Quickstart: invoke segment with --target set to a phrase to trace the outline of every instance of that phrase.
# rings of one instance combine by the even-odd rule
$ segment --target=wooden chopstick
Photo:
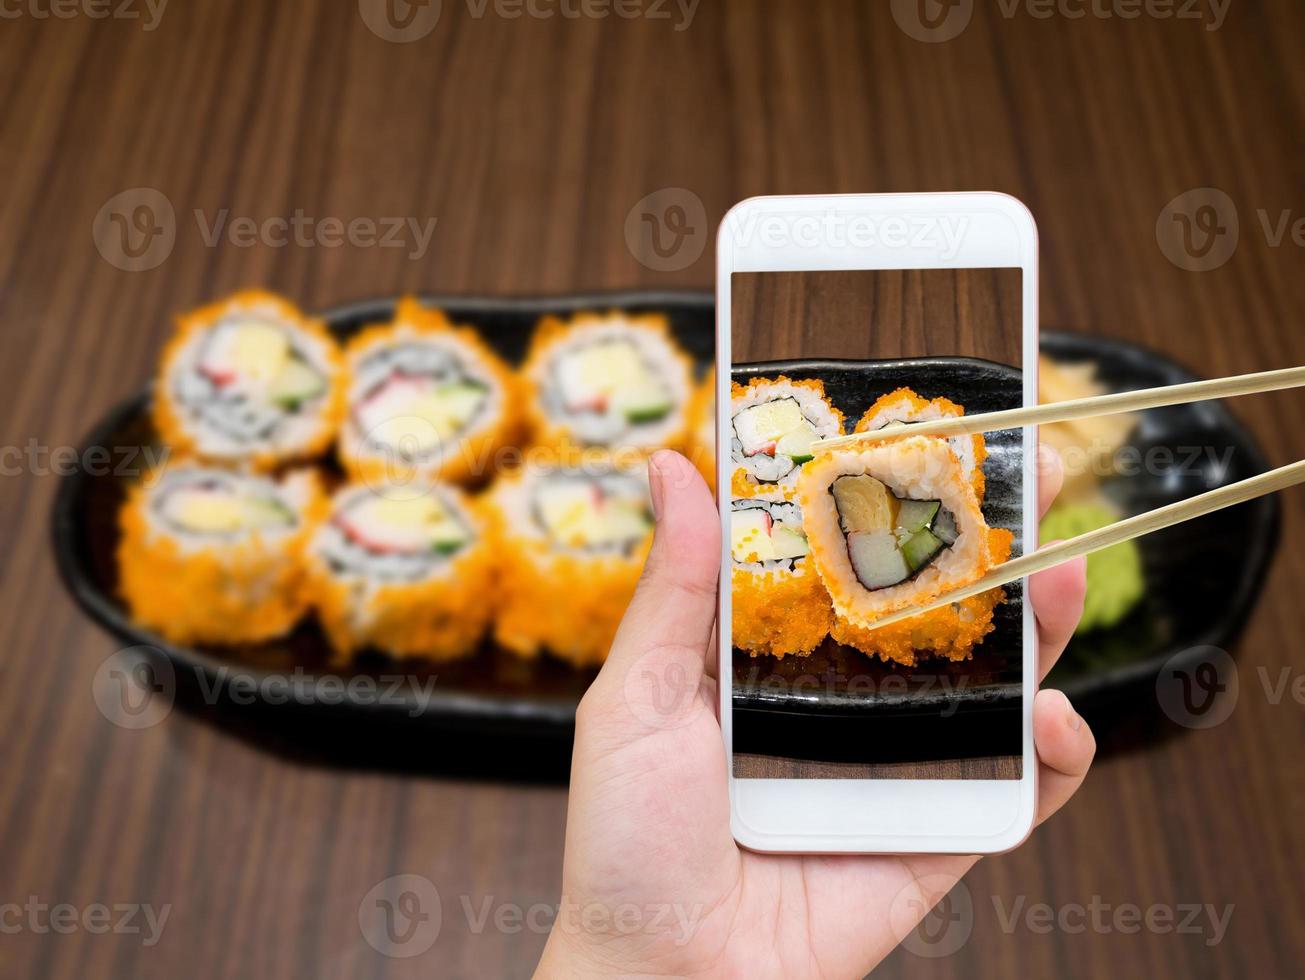
[[[1305,366],[1290,368],[1043,404],[1016,409],[941,419],[826,438],[812,444],[817,451],[827,451],[853,445],[911,436],[963,435],[1042,424],[1046,424],[1192,402],[1283,389],[1305,385]]]
[[[892,624],[1009,583],[1074,558],[1273,492],[1305,482],[1305,459],[1242,481],[1120,521],[1116,523],[1060,542],[995,567],[973,584],[948,592],[927,603],[887,615],[866,624],[871,629]]]

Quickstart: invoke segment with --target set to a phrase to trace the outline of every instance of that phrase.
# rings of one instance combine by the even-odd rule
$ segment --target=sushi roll
[[[838,617],[857,627],[871,627],[876,619],[976,581],[996,562],[992,541],[971,484],[955,454],[944,440],[925,437],[908,437],[866,447],[822,452],[802,469],[798,494],[808,538],[819,571]]]
[[[535,657],[544,649],[578,666],[601,664],[605,659],[622,616],[634,592],[651,543],[653,523],[645,466],[587,465],[532,465],[501,477],[490,492],[503,534],[501,575],[496,584],[501,596],[494,633],[497,643],[523,657]]]
[[[153,485],[138,484],[131,489],[120,514],[121,533],[117,552],[120,590],[134,620],[176,643],[226,644],[259,642],[286,634],[306,612],[307,600],[301,561],[304,546],[326,503],[315,474],[299,470],[279,480],[193,464],[182,464],[168,468]]]
[[[323,454],[336,434],[340,404],[341,356],[335,341],[321,321],[304,317],[292,304],[272,294],[251,289],[179,317],[176,334],[165,349],[154,391],[153,421],[164,442],[180,455],[193,455],[208,463],[244,464],[266,471],[286,462],[306,459]]]
[[[453,326],[440,311],[425,308],[413,298],[400,301],[392,323],[365,328],[346,345],[346,409],[340,432],[339,453],[342,466],[354,479],[391,483],[439,479],[468,483],[493,469],[496,453],[512,439],[519,423],[516,382],[506,365],[471,328]]]
[[[793,496],[801,468],[812,458],[814,443],[819,439],[843,434],[843,414],[826,399],[823,384],[818,380],[793,381],[780,375],[775,378],[752,378],[746,386],[733,382],[731,390],[731,489],[734,496],[747,496],[776,490],[786,498]]]
[[[339,664],[358,651],[368,646],[394,656],[449,660],[471,653],[485,634],[492,612],[494,573],[492,522],[480,507],[450,485],[408,483],[401,487],[348,484],[331,499],[330,513],[310,541],[306,559],[311,599]]]
[[[773,494],[733,499],[731,506],[731,550],[732,644],[754,656],[765,654],[781,657],[791,654],[807,655],[827,637],[833,618],[830,600],[814,565],[803,526],[800,504]]]
[[[658,315],[632,316],[614,312],[606,315],[580,314],[566,322],[548,316],[538,326],[522,373],[528,390],[528,413],[534,443],[560,451],[578,447],[601,447],[609,450],[648,453],[661,447],[684,448],[689,436],[688,409],[693,390],[691,361],[675,342],[665,317]]]
[[[855,427],[855,432],[873,431],[890,426],[896,426],[964,416],[964,408],[945,398],[923,399],[910,388],[901,387],[879,398],[864,414]],[[971,481],[979,501],[983,500],[985,485],[983,466],[986,455],[986,444],[982,434],[948,436],[946,441],[961,462],[963,470]]]

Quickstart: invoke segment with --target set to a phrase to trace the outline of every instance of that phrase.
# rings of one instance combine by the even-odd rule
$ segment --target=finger
[[[1038,824],[1053,814],[1071,798],[1083,781],[1095,755],[1096,743],[1090,727],[1074,710],[1067,697],[1059,690],[1048,689],[1037,692],[1033,707],[1034,738],[1040,765],[1038,776]]]
[[[706,675],[715,680],[719,674],[718,637],[719,631],[717,622],[713,620],[704,666]]]
[[[628,663],[647,651],[659,648],[683,648],[696,656],[699,670],[705,657],[717,610],[717,585],[720,561],[720,525],[715,503],[699,472],[681,454],[660,450],[649,462],[649,482],[656,522],[653,544],[634,596],[627,608],[607,662]]]
[[[1037,621],[1039,644],[1039,678],[1045,677],[1064,651],[1081,617],[1086,593],[1086,559],[1081,557],[1032,575],[1029,582],[1030,596]]]
[[[1062,489],[1064,474],[1062,461],[1058,452],[1050,445],[1039,443],[1036,458],[1038,485],[1038,508],[1039,520],[1046,513]]]

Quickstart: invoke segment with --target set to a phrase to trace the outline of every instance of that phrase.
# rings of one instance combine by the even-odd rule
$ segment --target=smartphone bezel
[[[1037,689],[1037,635],[1027,587],[1023,592],[1023,658],[1021,711],[1022,777],[1018,780],[970,780],[736,779],[733,773],[728,446],[732,275],[737,272],[903,269],[1018,268],[1022,269],[1022,341],[1025,406],[1037,401],[1038,307],[1037,229],[1030,211],[1016,198],[996,192],[957,193],[754,196],[737,204],[722,218],[717,237],[717,466],[722,537],[721,582],[718,627],[720,718],[727,754],[732,833],[748,849],[776,853],[996,853],[1017,846],[1033,828],[1036,809],[1037,765],[1032,736],[1032,702]],[[1036,428],[1025,428],[1024,542],[1037,541]],[[850,240],[853,227],[862,229],[856,241]]]

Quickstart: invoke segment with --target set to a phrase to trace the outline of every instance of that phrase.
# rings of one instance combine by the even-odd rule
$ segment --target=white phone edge
[[[720,719],[727,755],[732,834],[740,845],[766,853],[935,853],[990,854],[1009,850],[1025,840],[1036,822],[1037,764],[1032,732],[1032,707],[1037,688],[1037,635],[1027,587],[1023,591],[1023,696],[1021,700],[1022,777],[1018,780],[966,780],[736,779],[733,773],[728,466],[726,458],[729,393],[731,285],[734,272],[821,270],[1020,267],[1022,271],[1024,405],[1036,404],[1038,351],[1038,242],[1036,224],[1028,208],[1015,198],[996,192],[967,193],[865,194],[751,197],[737,204],[722,218],[717,237],[716,305],[717,377],[717,476],[722,534],[722,571],[718,625]],[[1036,428],[1024,429],[1024,542],[1037,541]],[[880,232],[851,246],[845,239],[852,220]],[[845,232],[841,244],[809,232],[842,221]]]

